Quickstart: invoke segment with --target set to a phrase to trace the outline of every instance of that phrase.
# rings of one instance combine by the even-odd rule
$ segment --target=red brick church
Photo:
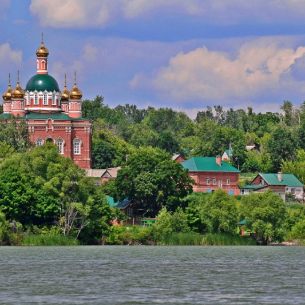
[[[37,74],[28,80],[25,89],[22,89],[19,83],[19,71],[17,85],[13,90],[10,84],[7,90],[3,95],[3,117],[7,118],[11,115],[18,117],[22,120],[26,120],[30,134],[30,140],[37,146],[43,145],[46,141],[56,144],[61,154],[72,159],[74,163],[85,169],[91,168],[91,153],[92,125],[89,119],[82,118],[81,103],[82,105],[82,93],[77,86],[75,72],[75,78],[74,87],[69,91],[67,88],[65,77],[65,87],[61,92],[57,82],[53,77],[48,74],[48,58],[49,52],[42,42],[36,53],[37,57]]]

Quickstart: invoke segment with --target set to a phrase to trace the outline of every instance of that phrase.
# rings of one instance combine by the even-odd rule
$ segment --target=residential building
[[[304,185],[292,174],[284,174],[280,172],[278,173],[259,173],[250,184],[241,188],[241,195],[248,195],[251,191],[256,192],[264,192],[269,189],[275,193],[280,195],[285,201],[286,197],[286,194],[291,193],[297,200],[303,201],[304,197]]]
[[[189,171],[189,176],[194,179],[196,183],[193,187],[193,191],[198,192],[212,192],[219,188],[225,190],[228,194],[233,195],[240,195],[240,190],[238,186],[238,179],[240,171],[226,162],[222,161],[220,156],[215,157],[193,157],[182,163],[183,167]]]

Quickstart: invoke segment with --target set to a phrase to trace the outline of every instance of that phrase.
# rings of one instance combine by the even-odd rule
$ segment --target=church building
[[[57,81],[53,77],[48,74],[48,58],[49,52],[42,42],[36,53],[37,57],[37,74],[30,78],[27,83],[25,89],[20,86],[19,77],[19,70],[17,85],[13,90],[10,83],[3,97],[3,112],[2,116],[6,119],[11,115],[17,117],[21,120],[26,120],[30,134],[30,141],[37,146],[43,145],[46,141],[56,144],[61,155],[71,158],[74,163],[85,169],[91,169],[91,152],[92,130],[92,122],[88,119],[82,118],[81,103],[82,105],[82,93],[77,86],[75,72],[75,78],[74,87],[69,91],[66,84],[66,76],[64,89],[60,91]]]

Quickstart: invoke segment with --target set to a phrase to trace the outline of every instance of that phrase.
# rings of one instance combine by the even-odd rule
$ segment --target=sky
[[[14,88],[17,80],[17,71],[20,70],[20,84],[24,89],[30,77],[36,74],[36,51],[40,44],[42,31],[44,35],[44,43],[50,53],[48,61],[50,74],[58,81],[61,91],[64,87],[64,75],[67,74],[68,90],[73,87],[73,72],[77,71],[77,83],[83,94],[83,99],[92,99],[97,95],[102,95],[106,104],[112,107],[128,103],[143,108],[150,106],[157,107],[168,107],[185,112],[194,118],[197,112],[203,110],[208,106],[220,105],[227,109],[231,106],[235,109],[252,107],[255,112],[278,111],[284,100],[289,100],[298,108],[305,99],[305,0],[299,0],[160,0],[0,0],[0,89],[2,93],[8,88],[8,73],[12,73],[11,82]]]

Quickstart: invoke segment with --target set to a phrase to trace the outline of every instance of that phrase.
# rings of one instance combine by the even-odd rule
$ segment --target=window
[[[213,178],[213,185],[217,184],[216,183],[216,178]]]
[[[222,186],[222,180],[219,180],[218,183],[219,188],[223,187]]]
[[[55,93],[53,93],[52,98],[52,105],[56,105],[56,100]]]
[[[36,146],[42,146],[43,142],[42,139],[37,139],[36,144]]]
[[[81,154],[80,151],[80,141],[79,140],[75,140],[74,143],[74,154],[76,155],[80,155]]]
[[[131,208],[127,208],[127,215],[130,216],[132,215],[133,209]]]
[[[46,65],[45,61],[42,61],[42,69],[46,69]]]
[[[63,144],[64,144],[62,139],[59,139],[57,142],[59,153],[60,154],[64,154]]]
[[[227,181],[227,185],[231,184],[230,183],[230,179],[228,178],[225,180]]]
[[[44,105],[48,105],[48,100],[47,93],[44,93],[43,96],[43,103]]]
[[[27,95],[26,104],[29,105],[30,105],[30,94],[28,93]]]
[[[207,185],[211,184],[210,183],[210,179],[211,178],[207,177]]]
[[[34,98],[34,104],[37,105],[38,105],[38,95],[39,94],[35,93]]]
[[[246,194],[245,193],[244,189],[242,189],[241,192],[242,195]]]

